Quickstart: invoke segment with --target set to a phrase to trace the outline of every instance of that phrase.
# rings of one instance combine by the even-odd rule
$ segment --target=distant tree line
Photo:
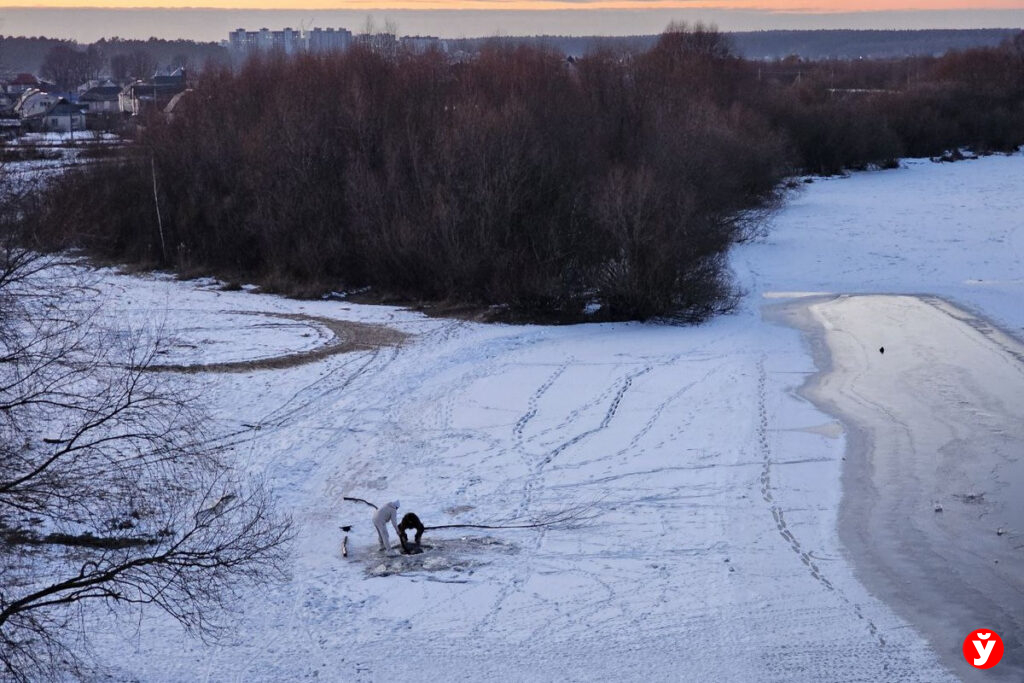
[[[101,40],[91,44],[83,45],[70,41],[41,38],[11,37],[0,36],[0,76],[22,72],[32,73],[56,83],[61,89],[69,90],[90,79],[108,77],[118,82],[130,79],[150,77],[157,68],[172,68],[183,67],[195,72],[210,63],[225,64],[228,60],[227,50],[215,43],[202,43],[186,40],[165,40],[152,38],[144,41],[115,38]]]
[[[705,28],[673,27],[644,53],[597,52],[576,61],[539,47],[490,45],[473,60],[455,64],[439,52],[388,59],[359,48],[339,56],[255,59],[239,70],[207,70],[175,120],[149,120],[131,158],[64,175],[23,217],[43,243],[53,247],[78,246],[107,257],[258,281],[269,289],[303,295],[367,286],[408,299],[483,304],[535,319],[643,319],[662,315],[696,321],[728,307],[734,297],[723,262],[729,246],[757,229],[756,217],[772,207],[784,179],[791,174],[893,165],[901,155],[934,155],[966,145],[980,151],[1010,150],[1024,142],[1024,40],[935,58],[890,61],[750,62],[734,56],[727,36]]]
[[[933,29],[929,30],[820,30],[756,31],[730,34],[737,54],[750,59],[777,59],[795,55],[807,60],[844,59],[892,59],[915,56],[940,56],[952,51],[991,47],[996,47],[1020,31],[1013,29]]]
[[[950,51],[996,46],[1018,33],[1013,29],[944,29],[936,30],[783,30],[726,33],[735,55],[749,59],[768,60],[797,56],[805,60],[838,59],[888,59],[915,56],[940,56]],[[158,66],[185,66],[194,71],[212,61],[223,64],[229,60],[228,50],[215,43],[150,38],[146,40],[111,38],[89,44],[39,37],[0,36],[0,74],[23,72],[41,74],[50,53],[56,50],[80,55],[86,71],[99,72],[118,80],[128,77],[147,77]],[[612,36],[575,36],[542,35],[538,36],[512,36],[499,39],[507,47],[529,46],[552,50],[577,57],[597,52],[637,53],[650,50],[660,38],[656,35]],[[474,53],[486,45],[493,48],[496,38],[466,38],[447,41],[451,49]]]
[[[997,46],[1020,31],[1013,29],[936,29],[932,30],[775,30],[725,33],[736,56],[757,60],[772,60],[795,56],[808,60],[835,59],[888,59],[915,56],[940,56],[950,51]],[[610,36],[578,36],[541,35],[537,36],[507,36],[499,40],[507,46],[530,46],[556,50],[578,57],[598,51],[637,52],[650,50],[660,38],[656,35]],[[466,38],[447,41],[452,49],[472,53],[489,43],[494,43],[495,38]]]
[[[964,146],[981,153],[1011,151],[1024,144],[1024,32],[996,47],[953,52],[940,57],[918,57],[895,60],[829,60],[808,62],[792,59],[754,65],[760,84],[756,91],[757,106],[774,128],[785,129],[798,170],[827,175],[874,165],[893,165],[899,157],[930,157]]]
[[[43,61],[50,50],[59,45],[77,46],[73,41],[69,41],[40,37],[17,37],[0,35],[0,78],[23,72],[35,74],[40,72]]]
[[[126,52],[112,50],[103,42],[90,45],[84,49],[79,49],[68,43],[58,43],[47,52],[39,72],[42,78],[54,84],[61,92],[70,92],[87,81],[108,78],[118,83],[151,77],[160,68],[191,68],[192,59],[185,53],[176,54],[165,61],[159,63],[151,51],[138,47]]]

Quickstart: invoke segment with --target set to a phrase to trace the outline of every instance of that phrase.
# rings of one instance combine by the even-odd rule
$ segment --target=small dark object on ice
[[[882,348],[881,346],[879,350],[880,354],[884,354],[885,352],[884,346]]]
[[[406,555],[412,555],[421,554],[424,552],[423,548],[417,543],[404,543],[402,549],[402,553]]]
[[[348,532],[350,532],[352,528],[352,525],[345,525],[338,527],[346,534],[343,538],[342,544],[341,548],[343,557],[348,557],[348,552],[347,548],[348,540]]]

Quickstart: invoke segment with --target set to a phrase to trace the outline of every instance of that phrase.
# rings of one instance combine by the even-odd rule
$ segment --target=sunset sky
[[[0,35],[41,35],[91,42],[103,37],[160,38],[189,38],[197,40],[223,40],[233,28],[342,27],[358,31],[369,24],[394,26],[401,35],[424,34],[450,38],[501,35],[621,35],[658,33],[671,21],[706,22],[728,31],[788,29],[821,29],[1024,28],[1024,0],[294,0],[34,0],[5,4],[0,0]]]
[[[25,7],[51,8],[72,7],[133,8],[216,8],[249,10],[258,9],[327,9],[336,10],[401,8],[406,9],[472,9],[491,8],[531,10],[604,7],[609,8],[689,8],[740,9],[772,12],[837,13],[875,11],[966,10],[993,10],[1024,9],[1024,0],[341,0],[298,0],[294,3],[275,0],[38,0],[18,5]]]

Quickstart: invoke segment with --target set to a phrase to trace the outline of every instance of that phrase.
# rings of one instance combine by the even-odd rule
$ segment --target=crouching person
[[[415,513],[410,512],[404,515],[398,527],[398,532],[403,550],[407,554],[416,553],[420,552],[420,547],[421,539],[425,529],[423,524]],[[415,530],[414,542],[410,546],[407,532],[411,530]]]
[[[397,512],[400,505],[398,500],[387,503],[379,508],[373,515],[373,523],[378,534],[380,544],[379,549],[385,551],[390,547],[389,536],[386,523],[390,522],[401,539],[401,532],[398,527]]]

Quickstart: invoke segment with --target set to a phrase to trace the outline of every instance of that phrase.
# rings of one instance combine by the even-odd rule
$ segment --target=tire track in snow
[[[649,373],[653,369],[653,365],[647,365],[640,369],[627,374],[624,378],[616,381],[611,387],[619,386],[613,393],[611,388],[602,393],[602,397],[611,394],[612,398],[598,426],[583,431],[564,441],[540,458],[524,486],[518,511],[516,517],[521,517],[528,511],[536,488],[543,476],[544,470],[557,456],[591,436],[607,428],[615,417],[623,399],[637,378]],[[490,629],[507,600],[514,594],[529,580],[531,574],[528,570],[518,574],[502,587],[494,603],[487,613],[473,629],[474,636],[478,637]],[[543,526],[537,529],[534,547],[536,551],[542,544],[547,531]],[[582,408],[572,412],[581,416]],[[542,386],[545,392],[551,388]],[[562,374],[556,370],[556,375]],[[574,423],[575,419],[568,422]]]
[[[347,368],[348,364],[330,372],[294,393],[291,397],[274,410],[260,418],[257,424],[280,428],[293,416],[297,414],[307,415],[316,413],[310,409],[322,400],[333,398],[338,392],[342,391],[366,374],[381,356],[380,350],[376,349],[370,352],[370,356],[350,374],[344,376],[339,379],[338,374]],[[398,354],[398,349],[392,349],[378,371],[389,364]]]
[[[291,426],[290,420],[297,417],[298,422],[306,420],[311,407],[322,401],[333,397],[373,370],[374,363],[381,358],[381,349],[370,351],[369,356],[357,354],[312,382],[294,392],[277,407],[252,421],[241,423],[242,428],[237,428],[214,437],[209,443],[214,447],[225,449],[248,445],[252,449],[257,441],[273,435],[282,429]],[[392,348],[388,352],[381,369],[398,355],[398,348]],[[353,374],[346,374],[346,370],[359,363]],[[271,460],[263,459],[264,463],[269,464]]]

